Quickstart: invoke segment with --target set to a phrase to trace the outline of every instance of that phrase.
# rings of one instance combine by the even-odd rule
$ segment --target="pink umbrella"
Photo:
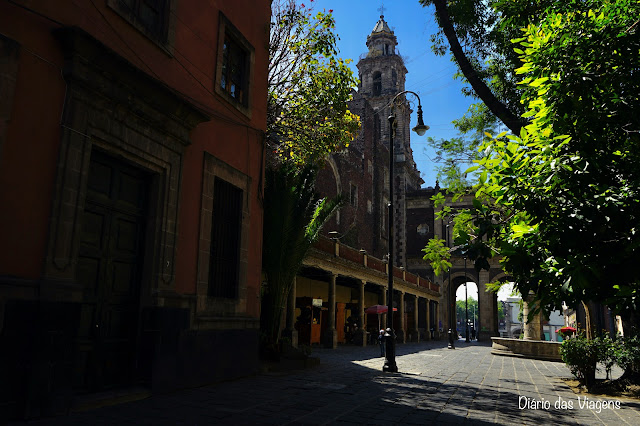
[[[370,314],[380,314],[385,313],[389,310],[387,305],[374,305],[365,309],[365,313]],[[397,312],[397,308],[393,308],[394,313],[396,310]]]
[[[380,329],[380,315],[383,313],[387,313],[388,311],[388,306],[386,305],[374,305],[365,309],[365,313],[368,314],[377,314],[378,316],[378,320],[379,324],[378,329]],[[393,310],[394,312],[398,310],[394,306]]]

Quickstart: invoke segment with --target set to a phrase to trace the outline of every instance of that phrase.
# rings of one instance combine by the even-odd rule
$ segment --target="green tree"
[[[277,167],[267,169],[264,213],[264,233],[262,266],[267,278],[267,285],[263,287],[261,310],[262,349],[264,357],[278,356],[281,319],[286,307],[287,298],[299,270],[310,246],[317,240],[321,228],[339,206],[339,199],[329,200],[319,199],[314,189],[315,184],[316,170],[309,165],[301,169],[286,163]]]
[[[640,38],[636,30],[640,5],[633,1],[575,1],[573,10],[543,15],[539,24],[527,26],[522,37],[514,40],[523,65],[515,71],[522,76],[523,100],[529,109],[524,115],[532,119],[518,137],[510,136],[508,140],[491,139],[481,147],[488,155],[478,163],[486,169],[478,187],[478,196],[483,197],[499,209],[502,222],[490,224],[486,212],[477,209],[476,220],[491,228],[500,241],[500,254],[504,256],[503,264],[514,277],[521,294],[535,291],[545,305],[559,306],[562,300],[573,303],[585,300],[603,301],[630,320],[638,309],[638,275],[634,267],[639,239],[635,232],[640,224],[640,176],[637,170],[640,121],[637,112],[640,105],[640,83],[636,77],[640,69]]]
[[[520,78],[513,71],[520,66],[520,60],[510,40],[521,36],[521,29],[537,22],[542,14],[569,10],[577,6],[558,0],[509,1],[501,0],[473,0],[454,2],[447,2],[443,0],[419,0],[425,6],[433,5],[440,30],[432,36],[432,47],[435,53],[440,55],[451,54],[459,69],[455,77],[466,81],[470,87],[463,88],[463,93],[482,102],[470,106],[468,112],[460,119],[452,122],[459,131],[459,136],[440,140],[429,139],[430,146],[437,152],[435,160],[438,165],[438,177],[442,186],[456,192],[468,186],[466,167],[481,155],[476,151],[486,133],[495,134],[500,121],[514,134],[518,135],[521,128],[530,121],[524,116],[525,106],[521,101],[522,91],[518,84]]]
[[[348,65],[350,61],[339,58],[336,44],[338,37],[334,32],[335,23],[331,13],[319,12],[314,14],[311,8],[296,4],[296,0],[277,0],[272,3],[272,16],[269,51],[270,55],[267,130],[267,147],[276,160],[296,163],[301,166],[308,164],[320,165],[329,153],[345,148],[355,136],[360,126],[359,117],[349,111],[347,103],[351,98],[351,92],[357,84],[357,80]]]
[[[435,237],[429,241],[426,247],[422,250],[426,253],[423,258],[424,260],[429,262],[434,270],[435,274],[439,275],[449,270],[452,265],[449,261],[451,255],[448,248],[444,245],[446,241]]]
[[[519,60],[509,44],[510,39],[519,36],[517,32],[522,25],[505,25],[515,19],[520,23],[534,17],[542,5],[551,1],[539,0],[530,1],[476,0],[449,2],[442,0],[420,0],[420,4],[435,6],[435,17],[441,30],[432,37],[433,46],[436,53],[443,55],[450,51],[458,66],[460,73],[459,77],[464,77],[471,87],[464,92],[481,100],[489,111],[516,134],[526,122],[521,116],[523,110],[520,104],[517,82],[512,73]]]
[[[528,121],[519,127],[505,123],[517,136],[497,135],[481,145],[482,157],[475,171],[478,175],[477,197],[486,203],[476,203],[472,212],[476,233],[469,233],[466,243],[472,246],[490,248],[489,252],[476,249],[477,260],[495,254],[503,256],[503,267],[515,278],[516,286],[523,295],[533,290],[548,308],[559,307],[563,299],[571,304],[590,299],[604,302],[624,316],[627,324],[635,324],[638,310],[638,275],[634,267],[638,243],[637,229],[640,216],[638,190],[639,94],[640,46],[639,27],[640,6],[637,1],[572,0],[568,1],[511,1],[477,2],[478,8],[490,7],[499,18],[494,27],[515,40],[513,51],[519,62],[505,61],[511,68],[510,77],[519,80],[519,89],[508,89],[514,93],[522,93],[523,117]],[[448,3],[433,1],[439,13],[463,2]],[[459,28],[441,21],[444,31]]]
[[[486,133],[496,133],[498,120],[486,107],[482,102],[471,105],[463,117],[452,122],[459,133],[457,136],[446,139],[427,138],[427,143],[436,152],[432,160],[436,165],[437,176],[440,186],[454,193],[465,193],[471,185],[472,176],[468,177],[465,171],[476,160],[480,159],[481,155],[478,149],[484,138]]]
[[[318,239],[321,228],[339,206],[340,199],[328,200],[319,198],[314,189],[318,170],[329,153],[347,146],[359,128],[359,117],[349,112],[347,105],[351,91],[357,82],[346,62],[337,57],[336,40],[331,12],[312,14],[312,10],[291,0],[273,2],[269,52],[270,57],[267,137],[268,158],[265,184],[262,263],[267,282],[261,293],[261,348],[263,356],[278,357],[281,319],[296,275],[310,246]]]

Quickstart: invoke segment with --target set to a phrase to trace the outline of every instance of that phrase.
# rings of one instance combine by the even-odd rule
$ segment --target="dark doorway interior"
[[[131,384],[134,378],[137,341],[144,233],[149,182],[149,174],[125,162],[94,150],[92,154],[80,240],[77,273],[77,280],[84,288],[74,365],[74,386],[77,390],[93,392],[101,391]]]

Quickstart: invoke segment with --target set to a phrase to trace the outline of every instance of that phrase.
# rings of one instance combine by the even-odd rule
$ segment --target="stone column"
[[[436,326],[433,325],[431,321],[430,309],[431,301],[427,297],[426,302],[426,306],[425,311],[426,319],[425,324],[426,322],[426,333],[425,340],[431,340],[431,329]]]
[[[326,347],[334,349],[337,348],[336,314],[336,282],[337,274],[331,273],[330,278],[328,292],[329,301],[328,314],[328,327],[326,331],[325,344]]]
[[[483,270],[479,272],[477,285],[478,289],[479,319],[478,330],[476,330],[477,341],[490,341],[490,338],[499,335],[497,325],[497,306],[494,305],[495,294],[485,291],[486,285],[489,281],[489,271]]]
[[[397,337],[397,342],[402,343],[406,343],[406,329],[404,313],[405,313],[404,299],[405,293],[403,292],[399,292],[399,303],[398,310],[397,314],[398,314],[400,318],[399,325],[400,329],[396,331]]]
[[[419,315],[418,296],[414,295],[414,328],[416,335],[416,341],[419,342],[420,340],[419,322],[418,320]]]
[[[294,277],[292,286],[287,302],[286,328],[283,331],[282,336],[290,339],[292,347],[297,348],[298,346],[298,333],[295,327],[295,316],[296,294],[296,278]]]
[[[534,301],[535,294],[531,291],[528,296],[524,299],[523,308],[524,334],[524,340],[542,340],[543,333],[542,324],[542,317],[539,311],[529,322],[528,316],[530,311],[531,311],[536,307],[536,303]]]
[[[358,314],[359,318],[360,327],[355,335],[354,340],[355,344],[359,346],[366,346],[367,342],[366,341],[366,329],[364,325],[365,323],[365,315],[364,311],[365,307],[364,305],[365,293],[365,287],[366,281],[362,279],[359,284]]]

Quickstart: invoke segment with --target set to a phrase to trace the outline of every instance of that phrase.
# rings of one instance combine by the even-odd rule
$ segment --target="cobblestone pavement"
[[[492,355],[487,344],[459,342],[454,350],[446,349],[446,341],[397,345],[397,363],[400,373],[382,373],[383,360],[377,346],[360,347],[346,346],[333,350],[314,348],[313,356],[320,358],[321,365],[310,369],[265,374],[165,395],[154,396],[143,400],[72,414],[66,417],[30,423],[64,425],[136,425],[283,424],[461,424],[575,424],[640,425],[640,403],[636,400],[618,398],[620,409],[608,405],[603,410],[603,402],[613,399],[589,397],[586,404],[583,396],[580,400],[561,379],[571,376],[568,369],[561,363]],[[557,402],[565,402],[563,407],[555,407]]]

